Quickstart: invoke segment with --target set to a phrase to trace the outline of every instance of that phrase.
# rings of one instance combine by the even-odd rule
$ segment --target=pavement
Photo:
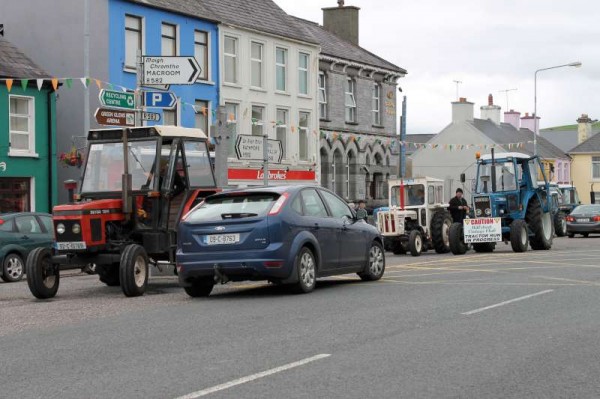
[[[0,397],[8,398],[400,398],[600,398],[600,305],[600,238],[556,238],[552,250],[516,254],[503,244],[492,254],[442,255],[429,252],[419,257],[387,255],[386,273],[382,281],[367,283],[350,274],[318,281],[317,289],[309,295],[290,295],[284,287],[263,283],[237,283],[216,287],[210,298],[191,299],[177,285],[177,279],[164,273],[151,279],[147,296],[125,299],[119,288],[105,287],[95,277],[75,272],[63,275],[58,296],[50,301],[35,300],[24,282],[0,285]]]

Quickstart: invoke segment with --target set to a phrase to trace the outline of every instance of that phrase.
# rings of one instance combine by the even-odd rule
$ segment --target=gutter
[[[48,144],[48,174],[49,178],[48,185],[48,213],[52,214],[53,204],[53,195],[52,184],[53,174],[53,160],[52,149],[54,144],[52,140],[52,134],[53,130],[52,123],[52,102],[51,100],[52,94],[56,92],[52,89],[47,92],[47,122],[48,130],[47,134]]]

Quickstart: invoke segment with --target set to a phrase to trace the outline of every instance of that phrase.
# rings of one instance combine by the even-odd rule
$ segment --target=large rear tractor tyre
[[[51,250],[48,248],[37,248],[30,252],[26,262],[26,267],[27,283],[32,294],[39,299],[46,299],[53,298],[56,294],[58,290],[60,281],[60,274],[58,265],[51,264]]]
[[[191,286],[184,287],[185,292],[191,297],[208,297],[212,291],[214,286],[214,280],[211,278],[207,279],[200,279],[193,282]]]
[[[433,246],[436,252],[441,254],[450,252],[449,235],[449,231],[452,224],[452,219],[450,213],[447,211],[438,211],[433,215],[431,223],[431,234]]]
[[[554,229],[557,237],[563,237],[567,235],[567,226],[566,217],[564,213],[562,212],[558,212],[554,217]]]
[[[296,256],[295,265],[298,275],[298,281],[291,288],[292,292],[296,294],[303,294],[313,291],[316,285],[316,277],[317,269],[316,260],[311,250],[307,247],[303,247]]]
[[[119,264],[105,265],[96,265],[96,272],[99,276],[99,280],[103,283],[110,287],[115,286],[120,286],[120,273]]]
[[[464,243],[463,230],[463,223],[454,223],[450,226],[449,235],[449,240],[450,248],[451,252],[455,255],[462,255],[466,253],[468,249],[468,245]]]
[[[545,214],[542,210],[541,204],[537,198],[532,198],[529,204],[526,214],[526,221],[529,227],[534,234],[530,241],[531,248],[535,250],[548,250],[552,247],[553,237],[553,222],[551,213],[547,212]]]
[[[526,252],[528,248],[529,242],[529,237],[527,225],[525,221],[521,219],[517,219],[512,222],[510,226],[510,240],[513,251],[517,253]]]
[[[424,247],[423,238],[421,234],[418,230],[414,230],[409,233],[408,249],[412,256],[420,256],[423,251]]]
[[[496,246],[496,242],[487,242],[485,243],[474,243],[473,246],[474,251],[478,253],[490,253],[494,251]]]
[[[120,276],[120,283],[123,293],[128,297],[135,297],[143,295],[145,293],[147,285],[149,272],[148,258],[144,248],[136,244],[127,245],[121,255],[121,259],[119,268]]]
[[[383,248],[381,244],[377,241],[373,241],[369,250],[368,259],[367,263],[364,270],[357,275],[364,281],[375,281],[381,279],[384,273],[385,269],[385,256]]]

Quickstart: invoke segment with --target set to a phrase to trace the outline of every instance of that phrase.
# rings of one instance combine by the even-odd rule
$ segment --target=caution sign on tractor
[[[479,218],[465,219],[463,224],[464,230],[464,243],[477,243],[498,242],[502,241],[502,236],[501,217],[492,217],[490,218]]]

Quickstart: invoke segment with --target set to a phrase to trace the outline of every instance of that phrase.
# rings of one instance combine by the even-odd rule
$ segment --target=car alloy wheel
[[[384,263],[384,256],[380,246],[374,245],[370,248],[369,259],[369,269],[373,275],[378,276],[383,273]]]
[[[308,252],[304,252],[300,260],[300,277],[303,283],[307,287],[312,287],[315,283],[315,263],[312,254]]]
[[[23,276],[24,272],[24,265],[22,260],[19,255],[15,254],[9,254],[6,258],[4,262],[3,279],[9,282],[15,282],[21,280]]]

